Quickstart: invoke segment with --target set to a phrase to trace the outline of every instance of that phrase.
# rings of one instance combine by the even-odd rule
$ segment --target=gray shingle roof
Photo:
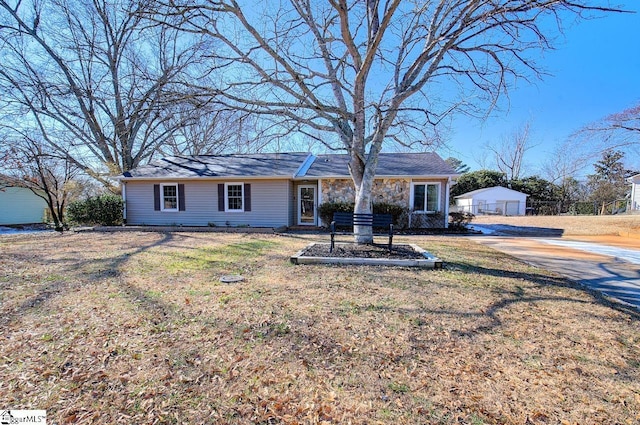
[[[202,155],[198,156],[179,156],[164,158],[124,173],[124,178],[169,178],[226,177],[292,177],[308,156],[308,153],[267,153],[263,154]]]
[[[175,156],[161,159],[122,174],[124,178],[174,179],[195,178],[222,178],[231,177],[266,178],[273,177],[300,178],[349,177],[348,166],[349,157],[345,154],[336,154],[318,155],[308,168],[309,162],[304,163],[310,154],[306,153],[265,153],[259,154],[205,155],[199,156]],[[380,153],[376,176],[446,176],[457,174],[441,157],[434,153]]]
[[[438,155],[432,152],[426,153],[380,153],[379,157],[378,166],[376,170],[376,176],[448,176],[457,174],[453,168],[449,165]],[[349,156],[345,154],[331,154],[329,155],[318,155],[306,174],[307,177],[332,177],[349,176],[348,167]]]

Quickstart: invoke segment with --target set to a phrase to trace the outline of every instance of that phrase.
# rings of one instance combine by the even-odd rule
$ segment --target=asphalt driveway
[[[640,309],[640,240],[614,236],[563,238],[504,236],[473,236],[473,240],[515,257],[531,264],[557,273],[579,283],[599,291],[612,298]]]

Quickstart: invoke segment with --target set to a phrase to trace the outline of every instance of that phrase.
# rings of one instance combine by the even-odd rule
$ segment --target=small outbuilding
[[[525,215],[526,211],[526,202],[527,194],[499,186],[480,189],[454,197],[458,211],[470,212],[475,215],[505,215],[510,216]]]
[[[628,181],[631,185],[630,206],[630,211],[640,211],[640,173],[635,175],[630,177],[629,176]]]
[[[20,186],[20,182],[12,178],[6,176],[0,175],[0,225],[16,225],[42,223],[47,206],[45,200],[37,195],[28,188]]]

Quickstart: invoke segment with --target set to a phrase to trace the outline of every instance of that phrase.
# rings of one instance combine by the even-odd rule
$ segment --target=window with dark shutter
[[[153,191],[154,189],[154,210],[156,211],[160,211],[160,185],[158,184],[154,184]]]
[[[178,185],[174,183],[161,183],[160,186],[160,205],[161,211],[166,212],[175,212],[179,211],[178,206]]]
[[[186,210],[185,197],[185,185],[183,184],[178,184],[178,201],[179,211],[184,211]]]
[[[218,211],[225,211],[225,185],[223,184],[218,184]]]
[[[244,211],[246,212],[250,212],[251,210],[251,185],[246,183],[244,185]]]
[[[244,189],[243,184],[239,183],[225,183],[225,211],[230,212],[240,212],[244,211],[244,194],[243,196]]]

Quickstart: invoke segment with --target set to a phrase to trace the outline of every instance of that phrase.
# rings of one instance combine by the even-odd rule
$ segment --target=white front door
[[[316,185],[300,185],[298,188],[298,225],[306,225],[315,226],[317,214],[316,209]]]

